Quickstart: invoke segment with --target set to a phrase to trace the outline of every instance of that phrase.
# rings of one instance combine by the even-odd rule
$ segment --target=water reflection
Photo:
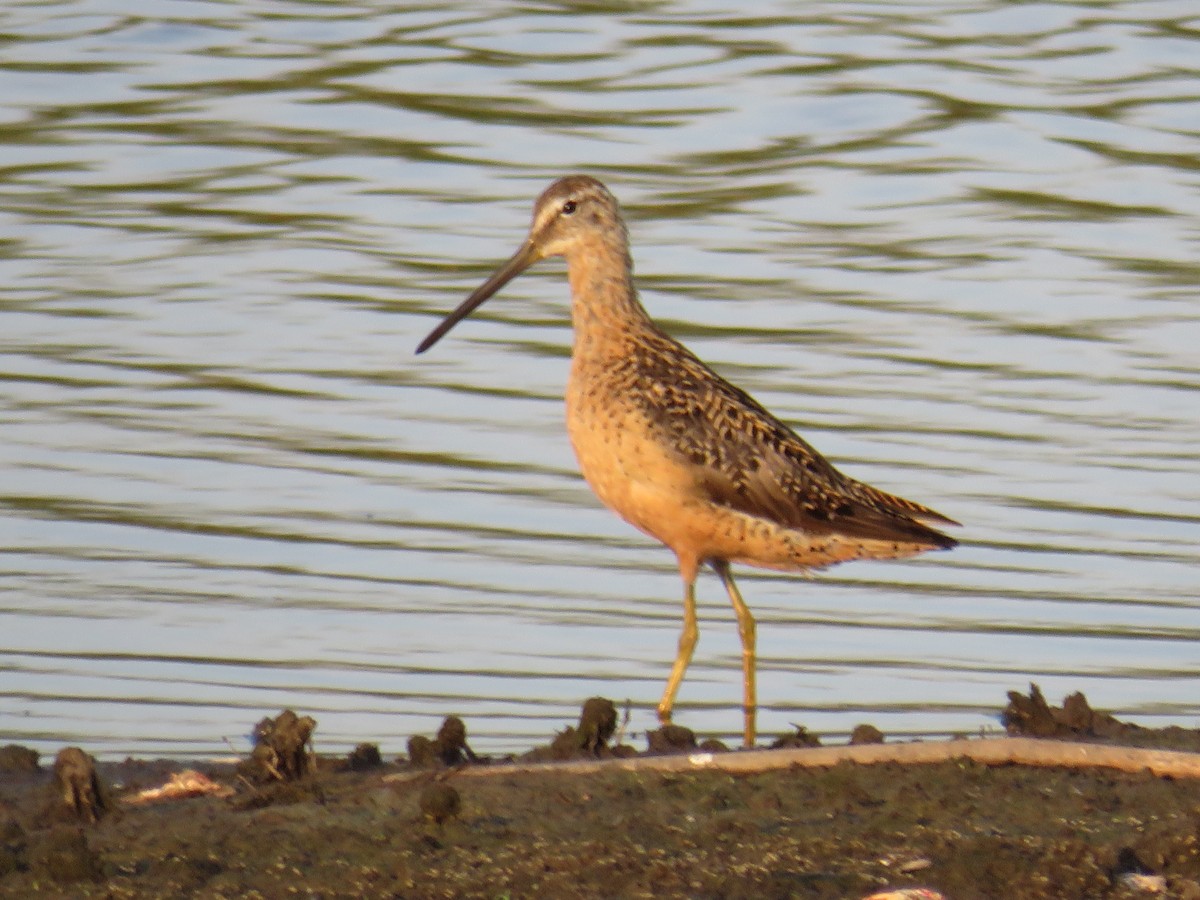
[[[324,749],[376,738],[393,748],[449,711],[465,716],[477,748],[515,748],[569,720],[580,700],[597,692],[634,703],[634,728],[647,727],[675,645],[680,608],[672,558],[599,508],[579,479],[560,421],[569,334],[561,272],[546,264],[454,332],[455,352],[417,361],[411,348],[521,237],[532,197],[556,174],[585,169],[609,181],[628,209],[644,303],[665,326],[857,477],[927,502],[969,524],[956,553],[907,563],[845,566],[813,582],[747,571],[743,587],[760,621],[761,727],[847,731],[862,719],[901,734],[978,728],[1007,691],[1035,677],[1050,696],[1082,688],[1096,704],[1142,720],[1194,717],[1198,539],[1196,239],[1194,29],[1184,3],[1005,5],[895,9],[853,3],[777,8],[752,18],[696,3],[472,11],[436,5],[276,4],[270,11],[183,2],[154,7],[32,3],[7,11],[0,98],[0,740],[114,753],[221,753],[263,715],[288,704],[318,717]],[[680,700],[681,720],[702,731],[736,731],[740,660],[736,632],[718,583],[701,583],[702,642]]]

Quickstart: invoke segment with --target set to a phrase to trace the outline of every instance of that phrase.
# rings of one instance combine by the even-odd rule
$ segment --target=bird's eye
[[[568,216],[573,214],[577,208],[577,203],[572,200],[568,200],[562,205],[561,210],[562,214]]]

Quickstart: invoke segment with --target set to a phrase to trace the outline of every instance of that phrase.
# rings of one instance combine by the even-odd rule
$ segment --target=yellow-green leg
[[[681,561],[680,566],[685,586],[683,627],[680,635],[677,654],[662,698],[657,709],[658,717],[661,723],[669,723],[676,695],[692,657],[698,638],[698,626],[695,596],[696,565],[688,565]]]
[[[744,747],[754,747],[756,732],[756,625],[753,615],[744,601],[733,579],[728,562],[722,561],[713,561],[712,565],[724,585],[736,613],[742,646],[743,658],[744,698],[743,704],[744,718]]]

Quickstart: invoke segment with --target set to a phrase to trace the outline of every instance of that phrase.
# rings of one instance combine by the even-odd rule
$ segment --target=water
[[[988,729],[1007,691],[1037,680],[1051,699],[1080,688],[1099,706],[1143,723],[1198,724],[1200,619],[1200,312],[1196,307],[1200,22],[1189,3],[774,4],[750,16],[706,3],[465,5],[137,3],[78,0],[9,5],[0,21],[0,657],[0,738],[51,752],[70,742],[101,754],[197,755],[245,749],[251,724],[287,705],[317,717],[322,751],[376,739],[390,753],[452,711],[466,718],[476,750],[522,749],[573,719],[581,700],[598,693],[632,705],[632,730],[648,728],[677,643],[681,591],[672,556],[600,508],[578,476],[560,419],[570,337],[562,263],[543,263],[418,360],[412,348],[523,236],[532,199],[555,175],[584,170],[605,179],[627,207],[644,303],[671,333],[797,428],[848,473],[961,519],[960,549],[904,562],[848,564],[811,580],[743,569],[740,584],[759,621],[761,729],[844,733],[866,720],[895,735]],[[715,577],[700,582],[701,641],[678,705],[680,722],[732,737],[740,729],[740,652],[732,614]]]

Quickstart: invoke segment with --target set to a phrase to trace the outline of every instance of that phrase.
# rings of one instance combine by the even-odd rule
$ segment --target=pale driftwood
[[[883,763],[926,764],[965,759],[987,765],[1017,765],[1087,769],[1100,768],[1131,772],[1146,772],[1156,776],[1183,779],[1200,778],[1200,753],[1132,748],[1031,738],[978,739],[767,750],[753,750],[723,753],[694,752],[684,755],[537,763],[500,763],[489,766],[470,766],[457,770],[455,778],[478,776],[538,773],[587,774],[610,771],[664,772],[713,771],[744,774],[796,767],[807,768],[831,767],[845,762],[867,765]],[[421,775],[409,774],[388,776],[388,781],[403,781]]]

